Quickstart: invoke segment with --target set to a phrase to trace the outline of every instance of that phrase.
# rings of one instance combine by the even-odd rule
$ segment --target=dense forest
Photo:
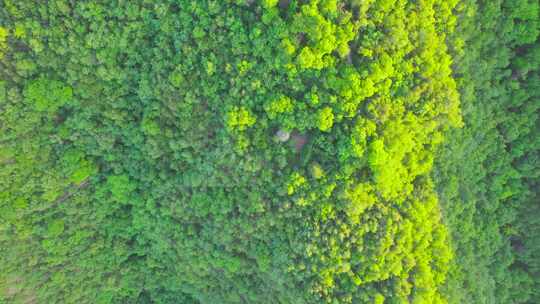
[[[0,11],[0,303],[284,303],[373,303],[540,304],[540,3],[536,0],[78,0],[1,0]]]

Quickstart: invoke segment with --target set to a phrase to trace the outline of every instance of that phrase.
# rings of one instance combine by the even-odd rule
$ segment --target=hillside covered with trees
[[[540,303],[540,2],[534,0],[91,0],[1,0],[0,5],[0,303],[214,303],[345,304]]]

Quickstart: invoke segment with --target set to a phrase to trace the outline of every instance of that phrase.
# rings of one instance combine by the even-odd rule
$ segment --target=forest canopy
[[[2,0],[0,10],[0,303],[372,303],[379,304],[418,303],[538,303],[540,299],[540,122],[540,3],[535,0],[192,0],[72,1]]]

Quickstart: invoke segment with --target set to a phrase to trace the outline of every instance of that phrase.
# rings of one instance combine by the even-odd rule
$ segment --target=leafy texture
[[[359,0],[94,1],[57,1],[4,0],[0,5],[0,259],[0,303],[528,303],[539,298],[538,147],[538,102],[539,90],[538,3],[531,1],[418,0]]]

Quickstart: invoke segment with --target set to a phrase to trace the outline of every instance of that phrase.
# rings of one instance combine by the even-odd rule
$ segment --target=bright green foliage
[[[356,25],[352,22],[350,13],[343,14],[339,14],[337,1],[310,1],[312,2],[301,6],[300,12],[295,15],[292,24],[292,34],[295,35],[301,34],[306,42],[297,44],[297,48],[300,50],[297,56],[297,63],[301,69],[321,69],[330,65],[334,64],[334,58],[330,55],[335,51],[341,57],[345,57],[349,51],[348,43],[354,38]]]
[[[6,28],[0,26],[0,60],[3,57],[7,47],[7,43],[8,31]]]
[[[145,115],[143,118],[141,125],[142,129],[144,133],[149,135],[150,136],[155,136],[159,134],[160,132],[160,127],[156,120],[149,115]]]
[[[80,184],[88,179],[88,178],[97,173],[97,169],[93,163],[84,158],[84,153],[80,151],[71,150],[66,152],[63,156],[62,163],[66,165],[66,176],[68,176],[70,181],[76,184]]]
[[[320,179],[324,177],[324,171],[320,165],[316,163],[314,163],[311,167],[311,173],[314,179]]]
[[[351,148],[354,153],[356,157],[362,157],[364,154],[367,148],[368,139],[376,134],[376,124],[372,121],[361,118],[357,120],[357,121],[352,132],[350,141],[351,143]]]
[[[70,101],[72,97],[72,90],[70,87],[64,86],[61,82],[47,79],[42,77],[33,81],[25,88],[23,93],[30,104],[32,106],[38,111],[55,112],[57,109]]]
[[[288,195],[291,195],[295,193],[301,186],[305,185],[307,179],[295,171],[291,176],[287,187],[287,191]]]
[[[286,96],[281,96],[279,97],[274,99],[269,102],[265,109],[269,118],[271,119],[275,119],[279,114],[286,113],[290,113],[293,109],[294,105],[292,100]]]
[[[334,116],[332,112],[332,108],[328,107],[324,107],[326,108],[321,109],[318,114],[318,128],[322,131],[328,131],[332,127],[334,119]]]
[[[47,233],[48,237],[53,238],[58,237],[64,230],[64,221],[60,219],[56,220],[55,220],[49,223]]]
[[[268,8],[268,9],[274,7],[278,4],[279,0],[265,0],[261,1],[263,2],[263,7]]]
[[[0,302],[15,303],[508,303],[534,303],[538,296],[538,199],[537,129],[538,95],[538,6],[535,1],[382,0],[144,1],[56,1],[4,0],[0,7],[0,259]],[[278,131],[287,133],[287,140],[275,140]]]
[[[109,189],[111,193],[113,200],[122,203],[128,203],[129,198],[131,194],[135,188],[134,184],[130,183],[129,177],[126,175],[112,175],[107,178],[107,189]]]
[[[245,107],[235,107],[227,113],[227,119],[226,123],[229,129],[232,130],[244,131],[244,130],[256,123],[256,119]]]

